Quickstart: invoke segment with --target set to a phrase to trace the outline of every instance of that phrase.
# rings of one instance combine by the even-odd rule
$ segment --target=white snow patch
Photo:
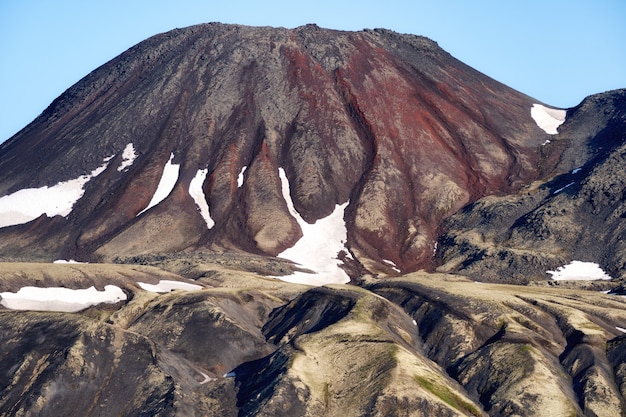
[[[583,168],[577,168],[573,170],[572,169],[571,174],[575,174],[579,173],[582,169]]]
[[[243,166],[239,174],[237,182],[238,184],[238,188],[240,188],[244,183],[244,174],[247,168],[247,166]]]
[[[319,286],[331,283],[346,283],[351,279],[339,266],[338,253],[342,251],[348,252],[345,246],[347,231],[344,219],[344,212],[349,202],[336,206],[334,210],[330,215],[311,224],[305,222],[295,208],[291,198],[289,182],[283,168],[279,168],[283,196],[287,204],[290,213],[297,221],[303,233],[302,238],[292,247],[282,252],[278,256],[292,261],[315,273],[296,272],[292,275],[278,277],[279,279],[290,282]]]
[[[566,111],[557,109],[549,108],[539,104],[533,104],[531,111],[531,116],[539,127],[549,134],[558,134],[557,128],[565,121],[566,115]]]
[[[133,164],[137,156],[138,156],[136,152],[132,143],[128,143],[123,151],[122,156],[122,161],[120,165],[116,170],[121,172],[125,170]]]
[[[417,326],[417,323],[415,319],[412,320],[413,325]]]
[[[613,279],[603,271],[597,263],[577,261],[573,260],[570,264],[556,268],[556,271],[546,271],[546,273],[551,274],[553,280],[608,280]]]
[[[548,139],[541,145],[544,146],[548,144],[552,142]]]
[[[166,280],[160,280],[158,284],[153,284],[138,282],[138,285],[143,289],[150,292],[159,293],[165,293],[170,292],[174,290],[193,291],[201,290],[203,287],[196,284],[186,283],[178,281]]]
[[[233,371],[226,373],[222,376],[225,378],[234,378],[236,377],[236,373]]]
[[[85,264],[85,262],[79,262],[73,259],[66,260],[60,259],[52,261],[55,264]]]
[[[109,162],[105,163],[91,172],[74,179],[62,182],[50,187],[30,188],[20,190],[0,198],[0,228],[29,222],[45,214],[49,217],[59,215],[66,217],[71,211],[76,202],[84,195],[84,187],[87,182],[101,173],[107,168]]]
[[[572,182],[568,184],[561,188],[560,188],[552,193],[554,194],[552,195],[557,194],[567,188],[575,184],[575,182]]]
[[[163,201],[172,191],[178,180],[180,164],[174,164],[172,163],[174,156],[172,152],[170,158],[164,167],[163,172],[156,191],[147,207],[137,214],[138,216]]]
[[[211,217],[209,207],[202,187],[208,173],[208,169],[199,169],[196,174],[190,183],[189,188],[189,193],[194,200],[201,214],[207,225],[208,229],[211,229],[215,224],[214,220]]]
[[[626,329],[621,327],[616,327],[618,326],[614,327],[619,331],[623,333],[626,333]]]
[[[392,268],[395,272],[400,273],[401,273],[401,271],[393,261],[385,259],[383,259],[383,262]]]
[[[7,308],[15,310],[31,310],[65,312],[76,312],[97,304],[104,303],[115,303],[127,299],[126,294],[118,287],[114,285],[106,285],[103,291],[99,291],[93,286],[87,289],[71,289],[60,287],[49,287],[45,288],[37,287],[22,287],[17,293],[7,292],[0,293],[1,300],[0,304]]]
[[[211,381],[216,380],[216,378],[211,378],[210,376],[203,372],[198,370],[198,372],[202,375],[204,379],[198,383],[200,384],[198,385],[202,385]]]

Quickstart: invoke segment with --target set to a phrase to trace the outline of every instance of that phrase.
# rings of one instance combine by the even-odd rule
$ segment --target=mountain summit
[[[268,256],[285,256],[314,271],[297,245],[302,238],[318,243],[329,266],[321,268],[330,277],[321,281],[342,282],[363,272],[393,274],[431,268],[441,221],[484,195],[509,193],[551,172],[558,154],[545,147],[566,113],[548,108],[459,62],[428,39],[384,30],[340,32],[309,25],[292,30],[207,24],[160,34],[141,43],[88,75],[53,102],[37,119],[0,147],[1,255],[6,259],[110,261],[136,256],[185,251],[235,251]]]

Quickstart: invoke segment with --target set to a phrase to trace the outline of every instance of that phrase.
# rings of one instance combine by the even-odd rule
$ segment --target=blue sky
[[[364,28],[385,28],[429,37],[454,56],[482,72],[545,103],[559,107],[575,107],[586,95],[626,86],[626,0],[440,0],[330,1],[322,0],[303,2],[288,1],[112,0],[2,0],[0,4],[0,143],[29,123],[65,90],[91,71],[149,36],[178,27],[207,22],[237,23],[246,25],[294,27],[313,22],[322,27],[346,30],[360,30]]]

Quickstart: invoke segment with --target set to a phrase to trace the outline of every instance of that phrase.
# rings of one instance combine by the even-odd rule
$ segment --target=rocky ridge
[[[459,276],[419,273],[392,280],[365,279],[361,287],[342,285],[312,288],[236,271],[214,270],[210,278],[197,277],[196,281],[207,289],[154,294],[138,287],[132,266],[30,265],[2,269],[2,283],[23,282],[18,267],[34,276],[44,275],[57,285],[76,286],[66,274],[70,270],[97,281],[105,275],[126,277],[117,281],[129,295],[129,299],[116,305],[97,305],[78,313],[36,312],[0,310],[2,333],[0,408],[2,415],[61,413],[65,415],[245,416],[260,415],[356,416],[487,415],[613,416],[625,414],[626,369],[624,365],[626,309],[624,297],[582,290],[478,283]],[[151,280],[164,276],[157,268],[143,268],[142,274],[155,274]]]
[[[574,260],[597,262],[614,278],[624,278],[626,262],[626,234],[624,218],[626,214],[626,185],[623,175],[626,164],[626,91],[621,90],[588,97],[578,106],[569,110],[566,122],[559,128],[559,132],[547,146],[564,148],[555,172],[560,174],[541,182],[535,182],[513,194],[483,198],[448,219],[442,230],[437,258],[442,272],[456,272],[481,280],[500,282],[523,283],[547,278],[546,272]]]

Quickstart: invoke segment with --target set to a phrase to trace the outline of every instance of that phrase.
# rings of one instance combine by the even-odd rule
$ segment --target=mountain
[[[609,416],[626,415],[625,203],[626,89],[596,94],[572,109],[555,109],[494,80],[460,62],[426,38],[379,29],[345,33],[309,25],[294,29],[250,27],[212,23],[175,30],[149,38],[86,76],[55,100],[37,119],[0,146],[0,366],[0,415],[133,416]]]
[[[192,250],[236,250],[274,257],[295,244],[302,235],[302,226],[332,215],[345,219],[344,255],[348,274],[408,272],[431,267],[440,221],[483,196],[511,192],[552,172],[558,149],[551,153],[541,146],[552,136],[541,129],[530,114],[536,101],[481,74],[450,56],[429,39],[379,30],[354,33],[324,30],[312,25],[290,30],[208,24],[177,30],[150,38],[94,71],[58,98],[36,120],[0,147],[0,194],[6,198],[29,189],[40,207],[25,207],[17,221],[32,221],[3,229],[0,250],[5,259],[110,261],[131,256]],[[44,190],[67,200],[45,203]],[[300,223],[288,210],[291,202],[301,219]],[[151,203],[159,190],[159,204]]]

